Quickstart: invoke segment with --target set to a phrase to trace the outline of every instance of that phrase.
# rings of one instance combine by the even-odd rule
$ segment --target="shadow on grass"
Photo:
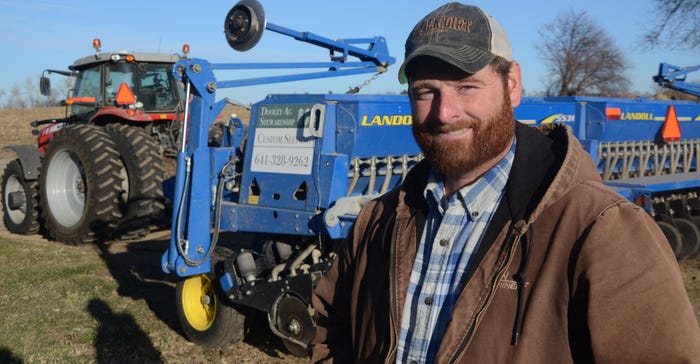
[[[170,237],[159,232],[158,237],[147,240],[106,243],[101,243],[94,245],[118,285],[117,291],[120,296],[135,299],[143,299],[155,316],[179,335],[187,340],[186,336],[180,325],[176,309],[175,285],[177,281],[181,279],[174,274],[165,274],[161,268],[161,257],[169,247]],[[271,358],[280,358],[277,348],[286,351],[280,340],[270,331],[265,313],[250,309],[245,312],[246,316],[245,329],[246,333],[244,342],[256,347]]]
[[[173,330],[182,336],[184,335],[179,326],[175,304],[175,284],[177,277],[164,273],[160,267],[161,257],[168,247],[169,238],[142,241],[95,244],[101,258],[106,264],[112,276],[118,284],[118,294],[123,297],[129,297],[135,300],[143,299],[153,313]]]
[[[13,353],[11,351],[4,347],[0,347],[0,363],[15,364],[19,364],[23,363],[23,361]]]
[[[160,352],[154,347],[152,342],[146,333],[142,331],[132,316],[128,314],[116,314],[104,301],[97,299],[91,299],[86,309],[99,323],[97,334],[93,342],[97,353],[96,363],[123,362],[135,362],[164,363]]]

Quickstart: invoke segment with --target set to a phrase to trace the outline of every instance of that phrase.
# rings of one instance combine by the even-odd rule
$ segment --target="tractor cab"
[[[173,64],[187,55],[132,52],[123,51],[115,52],[101,52],[101,42],[96,38],[93,42],[95,54],[77,60],[69,67],[69,71],[45,70],[40,82],[41,94],[48,95],[50,91],[50,81],[45,73],[55,73],[75,77],[74,87],[69,91],[65,102],[67,109],[67,119],[75,122],[90,123],[98,123],[108,115],[119,117],[131,122],[152,121],[153,114],[157,114],[156,120],[172,119],[180,104],[181,96],[181,84],[172,77]],[[187,52],[189,47],[185,45],[182,52]]]

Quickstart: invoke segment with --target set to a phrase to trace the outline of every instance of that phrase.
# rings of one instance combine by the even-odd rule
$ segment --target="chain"
[[[385,71],[379,71],[372,76],[361,84],[360,85],[353,88],[352,87],[345,93],[348,94],[358,94],[361,89],[369,84],[381,75]]]

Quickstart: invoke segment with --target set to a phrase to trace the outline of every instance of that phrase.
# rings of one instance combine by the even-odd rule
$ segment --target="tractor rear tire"
[[[40,170],[40,194],[41,214],[44,225],[50,236],[56,240],[67,244],[76,245],[107,239],[112,230],[116,228],[122,216],[119,207],[119,197],[122,181],[119,158],[115,144],[102,128],[89,125],[72,125],[64,128],[53,138],[46,150]]]
[[[104,128],[114,142],[120,156],[121,170],[123,179],[120,197],[120,209],[123,216],[115,233],[115,237],[124,240],[143,237],[149,233],[152,227],[164,221],[164,211],[165,207],[162,186],[164,173],[157,143],[143,129],[120,124],[110,124]]]
[[[21,166],[18,160],[13,160],[8,163],[3,173],[2,182],[3,221],[8,231],[18,234],[27,235],[35,234],[39,231],[38,212],[38,180],[29,181],[25,179]]]
[[[192,276],[176,283],[176,302],[178,318],[181,326],[188,339],[194,343],[205,347],[218,348],[242,341],[245,335],[245,315],[224,301],[219,285],[216,272],[222,272],[225,258],[233,253],[229,250],[217,247],[212,256],[212,268],[209,273]]]

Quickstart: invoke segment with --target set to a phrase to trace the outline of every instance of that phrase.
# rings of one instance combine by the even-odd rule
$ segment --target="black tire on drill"
[[[682,245],[677,257],[680,262],[686,259],[696,252],[700,246],[700,230],[690,218],[673,218],[673,222],[683,237]]]
[[[120,220],[119,197],[122,182],[119,157],[115,144],[102,128],[89,125],[72,125],[64,128],[53,138],[46,150],[40,170],[40,197],[41,215],[45,228],[53,239],[67,244],[76,245],[107,239]]]
[[[700,216],[691,216],[690,218],[693,223],[700,229]],[[695,255],[699,252],[700,252],[700,244],[699,244],[694,251],[690,252],[689,254],[689,258],[693,257]]]
[[[655,221],[659,227],[662,231],[666,237],[674,254],[674,256],[678,259],[683,244],[683,240],[681,232],[678,229],[671,221],[661,220]]]
[[[123,216],[115,233],[115,238],[124,239],[132,239],[146,236],[150,231],[151,227],[162,221],[165,207],[162,188],[163,176],[162,158],[160,156],[158,146],[151,136],[141,128],[119,124],[110,124],[104,128],[115,143],[120,156],[121,170],[123,180],[120,198],[120,210]]]
[[[244,339],[246,330],[245,321],[246,317],[241,311],[227,303],[220,288],[218,279],[223,274],[225,259],[233,254],[228,248],[216,247],[212,257],[212,268],[209,273],[191,276],[176,283],[176,305],[179,322],[187,338],[196,344],[207,347],[216,348],[239,342]]]
[[[2,177],[3,220],[7,230],[13,233],[27,235],[35,234],[39,231],[38,212],[38,181],[34,180],[30,181],[25,179],[19,160],[12,160],[7,164]]]

